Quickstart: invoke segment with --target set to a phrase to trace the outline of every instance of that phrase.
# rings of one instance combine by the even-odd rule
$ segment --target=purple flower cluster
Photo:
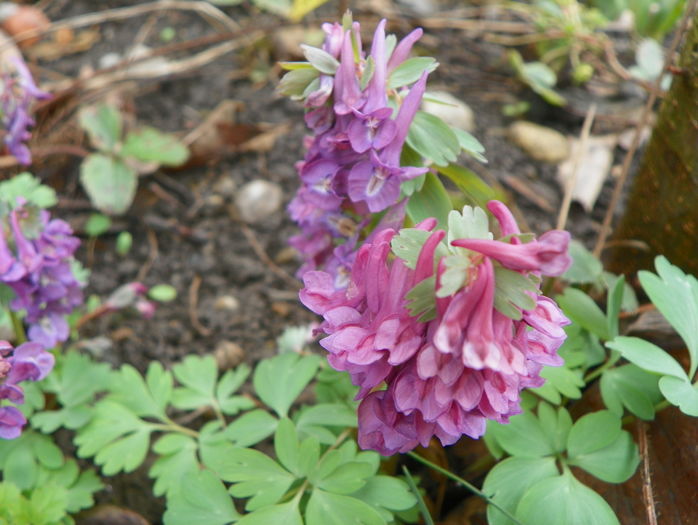
[[[324,24],[326,39],[322,48],[337,64],[335,75],[321,73],[304,101],[308,111],[304,120],[315,134],[306,141],[307,151],[304,159],[297,166],[303,184],[289,206],[290,216],[301,226],[301,233],[289,241],[306,259],[299,272],[300,277],[307,271],[321,268],[332,275],[337,288],[344,288],[356,253],[356,245],[361,231],[368,223],[367,215],[395,206],[399,199],[401,183],[426,172],[428,168],[400,166],[400,156],[412,121],[421,101],[426,85],[426,71],[407,92],[390,91],[387,86],[390,73],[406,60],[414,43],[422,34],[421,29],[416,29],[390,50],[386,48],[385,19],[376,28],[369,56],[365,56],[362,50],[359,23],[353,23],[351,29],[345,30],[338,24]],[[398,226],[404,217],[403,207],[397,206],[391,219]]]
[[[19,54],[17,54],[0,66],[0,115],[4,135],[4,141],[10,153],[21,163],[25,165],[31,164],[31,154],[25,143],[32,134],[27,130],[36,123],[30,115],[30,108],[35,100],[48,98],[50,95],[37,87],[29,70]]]
[[[48,352],[38,343],[28,342],[14,348],[6,341],[0,341],[0,439],[13,439],[19,436],[26,421],[25,417],[16,407],[5,405],[4,399],[16,405],[22,404],[24,400],[24,393],[19,384],[24,381],[38,381],[44,378],[51,370],[54,364],[54,356]]]
[[[467,272],[464,284],[448,297],[439,297],[438,291],[447,269],[447,257],[437,250],[446,234],[443,230],[434,230],[436,221],[430,218],[416,227],[428,233],[413,270],[402,259],[391,257],[391,241],[397,232],[393,229],[383,229],[359,249],[346,290],[336,290],[333,275],[322,271],[310,271],[305,274],[301,300],[309,308],[325,318],[321,328],[328,336],[320,344],[329,351],[328,360],[335,369],[349,372],[355,385],[359,386],[359,443],[362,448],[375,450],[385,455],[408,451],[420,444],[426,446],[434,435],[445,445],[454,443],[463,435],[477,438],[484,434],[487,419],[506,423],[509,417],[520,412],[520,391],[524,388],[541,386],[544,381],[539,375],[543,365],[560,366],[563,360],[555,353],[566,337],[562,327],[569,322],[551,299],[534,292],[529,293],[535,306],[527,310],[518,309],[518,319],[507,317],[495,308],[496,271],[515,272],[523,276],[561,275],[572,262],[568,254],[569,233],[551,230],[532,242],[522,242],[514,217],[502,203],[491,201],[488,207],[498,221],[503,240],[455,239],[449,244],[462,249]],[[435,284],[428,291],[435,308],[433,320],[421,322],[407,310],[406,294],[423,282]]]
[[[13,290],[15,297],[11,300],[10,307],[13,311],[26,311],[25,321],[28,326],[28,338],[47,349],[54,347],[58,342],[65,341],[69,335],[69,327],[65,317],[77,306],[82,304],[83,298],[81,289],[83,285],[77,280],[73,272],[72,257],[80,242],[72,233],[70,226],[64,221],[56,219],[51,220],[48,211],[40,211],[29,205],[22,203],[12,210],[5,219],[0,218],[0,282]]]

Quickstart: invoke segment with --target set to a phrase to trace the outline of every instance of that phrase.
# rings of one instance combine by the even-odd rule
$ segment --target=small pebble
[[[422,104],[422,109],[427,112],[440,118],[447,124],[453,127],[458,128],[471,133],[475,130],[475,118],[473,110],[464,102],[447,92],[441,91],[428,92],[430,97],[443,101],[443,104],[429,100],[425,100]]]
[[[288,303],[280,301],[276,301],[271,303],[271,309],[277,314],[282,317],[287,317],[290,312],[291,308]]]
[[[215,300],[214,309],[221,311],[234,311],[239,309],[240,305],[239,300],[235,297],[231,295],[226,295],[220,296]]]
[[[245,184],[239,191],[235,199],[235,205],[239,213],[241,219],[249,223],[258,223],[263,221],[276,212],[281,208],[283,193],[281,187],[277,184],[264,180],[258,179]]]
[[[221,340],[216,346],[214,353],[217,365],[222,371],[234,368],[244,361],[245,353],[241,346],[231,341],[225,340]]]
[[[531,157],[535,160],[552,163],[558,163],[563,161],[569,157],[570,153],[570,147],[568,139],[562,134],[556,130],[525,121],[518,121],[509,126],[509,135],[511,140]]]

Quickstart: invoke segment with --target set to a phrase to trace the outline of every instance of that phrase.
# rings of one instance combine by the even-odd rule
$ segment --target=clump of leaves
[[[84,128],[97,152],[89,154],[82,163],[80,178],[84,188],[94,206],[104,213],[115,215],[124,213],[132,203],[137,187],[139,174],[149,173],[161,166],[177,166],[182,164],[188,159],[189,153],[186,147],[174,135],[163,133],[153,127],[143,126],[124,134],[122,117],[118,109],[112,105],[103,104],[82,108],[79,114],[80,125]]]

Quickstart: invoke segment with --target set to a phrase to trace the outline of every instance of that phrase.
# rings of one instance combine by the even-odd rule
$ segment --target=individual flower
[[[549,232],[530,242],[523,242],[514,219],[504,205],[493,200],[488,207],[500,224],[501,240],[453,239],[445,245],[446,231],[434,229],[436,222],[433,218],[416,226],[423,241],[413,261],[393,256],[391,245],[398,232],[390,227],[372,235],[357,252],[346,290],[337,289],[329,272],[307,271],[300,297],[305,306],[324,317],[321,329],[328,335],[320,343],[328,352],[328,360],[335,369],[349,372],[355,385],[359,386],[359,444],[386,455],[408,451],[420,444],[426,446],[434,435],[445,445],[455,443],[463,434],[477,439],[484,433],[487,419],[506,423],[509,417],[520,412],[520,390],[543,385],[541,367],[562,365],[557,350],[566,337],[562,327],[569,323],[554,302],[540,293],[536,284],[540,274],[560,275],[570,264],[567,248],[570,235],[561,231]],[[496,277],[500,272],[516,272],[526,280],[529,303],[511,303],[514,313],[497,310],[494,296],[511,293]],[[464,272],[462,283],[444,297],[439,291],[454,257]]]
[[[4,60],[0,67],[0,118],[2,122],[2,129],[0,133],[4,135],[3,140],[10,154],[16,157],[20,163],[28,166],[31,162],[31,154],[25,143],[31,136],[29,129],[35,123],[31,115],[31,107],[35,101],[48,98],[50,95],[37,87],[28,68],[18,53]]]
[[[39,343],[48,350],[69,337],[69,328],[66,318],[83,300],[82,291],[83,283],[75,277],[73,254],[79,245],[79,239],[72,235],[72,230],[68,224],[58,219],[52,219],[46,210],[41,211],[26,203],[21,202],[4,218],[0,218],[0,281],[14,291],[14,297],[10,302],[10,310],[25,313],[24,320],[28,327],[27,334],[30,340]]]
[[[6,341],[0,341],[0,439],[13,439],[19,436],[26,421],[25,416],[13,405],[20,405],[24,403],[24,394],[20,383],[27,381],[39,381],[46,377],[53,367],[54,363],[54,356],[45,350],[41,344],[33,342],[26,342],[14,348]]]

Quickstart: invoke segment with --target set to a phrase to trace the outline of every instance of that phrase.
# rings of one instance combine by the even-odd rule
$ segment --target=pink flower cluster
[[[426,172],[426,167],[401,166],[400,157],[412,121],[417,111],[425,90],[427,73],[423,73],[410,89],[399,92],[388,87],[389,75],[409,57],[410,50],[422,33],[421,29],[414,30],[391,50],[386,46],[385,19],[376,28],[370,52],[366,57],[362,49],[359,23],[354,22],[351,29],[344,30],[340,24],[323,24],[326,37],[322,50],[338,66],[334,75],[323,73],[309,87],[310,93],[305,96],[306,122],[315,135],[306,140],[307,152],[303,161],[297,164],[302,184],[288,208],[292,218],[301,227],[301,233],[291,238],[290,242],[306,259],[298,273],[300,277],[307,271],[321,268],[333,275],[337,288],[343,288],[355,256],[360,232],[368,223],[366,216],[395,206],[395,211],[387,214],[387,221],[398,214],[396,224],[401,224],[404,217],[404,207],[396,206],[400,196],[401,183]],[[389,92],[397,102],[395,111],[389,100]]]
[[[451,245],[467,249],[469,262],[465,284],[448,298],[435,297],[447,265],[443,256],[435,261],[436,249],[446,234],[441,230],[433,231],[423,245],[414,269],[409,269],[401,259],[391,257],[391,241],[397,232],[392,229],[383,229],[359,249],[352,269],[350,282],[346,290],[336,290],[332,275],[319,270],[305,273],[301,301],[325,319],[320,328],[328,335],[320,344],[329,351],[328,360],[335,369],[349,372],[355,385],[359,386],[359,445],[365,449],[373,449],[385,455],[408,451],[421,444],[425,447],[434,435],[445,445],[454,444],[463,434],[475,438],[484,434],[487,419],[506,423],[509,417],[520,412],[520,393],[523,388],[542,386],[540,371],[544,365],[560,366],[563,362],[556,352],[566,337],[562,327],[569,322],[551,299],[535,293],[535,307],[522,313],[517,321],[495,310],[495,268],[500,267],[525,274],[561,275],[571,263],[568,253],[569,233],[551,230],[532,242],[523,243],[517,236],[520,232],[510,212],[501,202],[493,201],[487,206],[498,220],[503,240],[460,239],[452,241]],[[416,284],[434,277],[435,319],[422,323],[407,310],[405,296]],[[437,221],[432,219],[417,225],[420,230],[432,231]]]

